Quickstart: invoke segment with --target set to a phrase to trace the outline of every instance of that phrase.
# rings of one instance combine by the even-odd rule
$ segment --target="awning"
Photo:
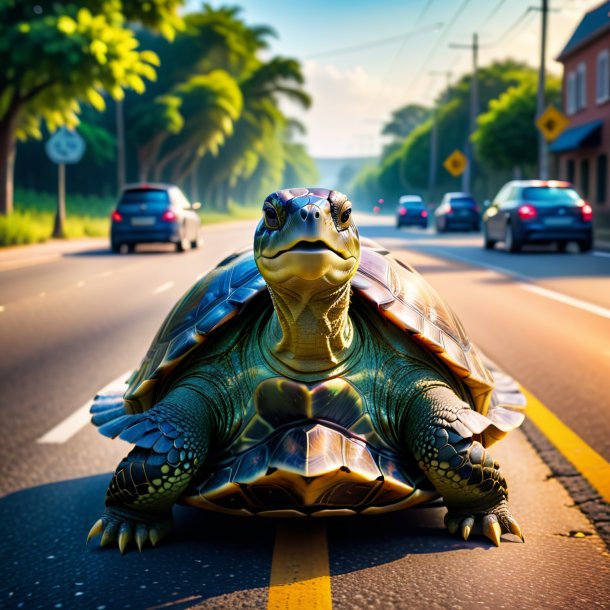
[[[601,129],[603,124],[603,120],[597,120],[585,124],[566,129],[549,147],[550,152],[557,153],[570,151],[585,147],[596,146],[601,143]]]

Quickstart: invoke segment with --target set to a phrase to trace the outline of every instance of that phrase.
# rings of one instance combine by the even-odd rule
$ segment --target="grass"
[[[8,217],[0,216],[0,246],[39,243],[50,239],[53,228],[56,206],[56,196],[52,194],[17,189],[15,195],[15,211]],[[116,204],[115,199],[92,196],[66,195],[66,223],[65,228],[66,238],[109,237],[109,217]],[[203,225],[238,220],[254,219],[260,217],[260,207],[242,207],[230,203],[228,214],[210,210],[199,210]]]

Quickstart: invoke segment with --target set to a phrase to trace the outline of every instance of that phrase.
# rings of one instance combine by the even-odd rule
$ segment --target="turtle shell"
[[[376,308],[379,314],[408,334],[443,361],[451,370],[461,378],[471,395],[476,411],[486,416],[488,412],[494,381],[476,348],[470,341],[457,317],[423,278],[414,269],[395,259],[376,242],[362,238],[361,243],[361,262],[352,282],[353,289]],[[243,307],[259,294],[266,294],[266,284],[256,266],[251,249],[247,249],[226,259],[191,288],[174,307],[162,325],[140,366],[129,381],[129,386],[125,396],[125,409],[127,413],[139,413],[155,405],[158,381],[168,375],[185,356],[203,343],[210,334],[236,316]],[[351,307],[359,306],[358,300],[353,300]]]

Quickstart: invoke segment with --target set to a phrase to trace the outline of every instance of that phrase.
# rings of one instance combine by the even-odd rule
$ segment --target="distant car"
[[[484,248],[492,249],[497,242],[504,242],[507,252],[519,252],[524,245],[533,243],[540,244],[556,243],[560,251],[565,251],[568,242],[576,241],[582,253],[591,250],[593,241],[592,208],[573,187],[569,182],[528,180],[529,181],[511,181],[501,189],[483,215]]]
[[[435,220],[435,225],[437,232],[442,233],[453,229],[460,230],[467,230],[480,231],[480,210],[473,196],[467,193],[459,192],[447,192],[443,197],[441,202],[434,212]]]
[[[406,195],[400,197],[396,212],[396,227],[399,228],[403,226],[418,226],[426,229],[428,225],[428,212],[422,197],[415,195]]]
[[[111,248],[113,252],[119,252],[122,245],[126,245],[129,251],[133,251],[137,243],[174,242],[178,251],[184,251],[190,247],[197,248],[199,240],[200,219],[196,211],[200,207],[200,203],[191,204],[179,188],[171,184],[154,183],[128,185],[123,189],[117,207],[111,214]]]

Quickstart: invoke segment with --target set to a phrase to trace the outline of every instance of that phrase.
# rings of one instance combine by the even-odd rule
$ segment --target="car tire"
[[[566,252],[568,243],[567,241],[561,241],[557,242],[557,248],[559,252],[564,253]]]
[[[591,250],[593,246],[593,242],[591,238],[587,239],[578,241],[578,247],[580,252],[582,253],[591,251]]]
[[[190,245],[191,245],[190,242],[186,236],[184,229],[183,229],[180,234],[180,238],[178,242],[176,242],[176,251],[179,252],[184,252],[189,249]]]
[[[198,248],[200,243],[199,241],[199,237],[200,236],[196,235],[194,240],[190,241],[190,245],[191,249],[196,249]]]
[[[130,253],[135,253],[136,243],[130,243],[128,244],[127,245],[127,252]]]
[[[121,245],[120,243],[113,240],[111,243],[110,247],[112,252],[115,253],[120,253],[121,249]]]
[[[487,227],[485,227],[484,230],[484,249],[489,250],[493,250],[495,246],[496,242],[496,240],[490,239],[487,232]]]
[[[515,238],[513,229],[510,223],[508,223],[505,230],[505,238],[504,240],[506,249],[508,252],[515,253],[520,252],[522,247],[522,242]]]
[[[444,233],[448,230],[447,229],[446,225],[441,225],[440,221],[436,226],[437,233]]]

